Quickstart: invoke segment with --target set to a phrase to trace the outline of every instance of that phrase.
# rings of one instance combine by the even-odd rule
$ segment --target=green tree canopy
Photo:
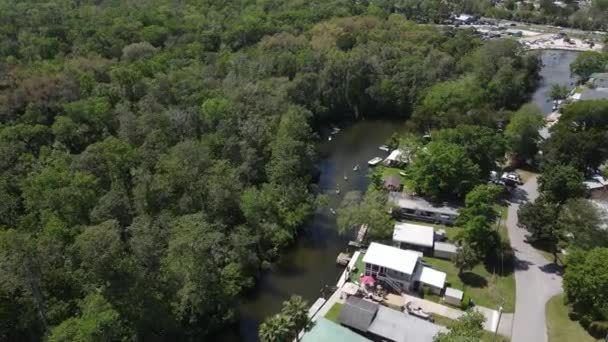
[[[562,204],[571,198],[584,197],[588,191],[583,181],[584,179],[582,174],[572,166],[568,165],[549,165],[544,168],[542,173],[538,180],[539,185],[539,189],[546,197],[550,201]]]
[[[586,252],[574,250],[568,255],[567,262],[568,266],[566,269],[563,280],[564,289],[569,302],[573,305],[574,309],[581,314],[587,316],[589,320],[606,320],[608,313],[608,276],[608,248],[596,248]]]
[[[480,168],[468,157],[466,149],[458,145],[439,141],[435,141],[428,144],[425,149],[418,152],[414,157],[408,172],[408,179],[415,191],[434,198],[458,197],[462,197],[480,181]]]
[[[597,72],[605,72],[608,60],[602,53],[591,51],[586,51],[578,54],[575,61],[570,65],[570,72],[580,77],[584,80],[588,79],[591,74]]]
[[[538,151],[538,144],[540,140],[539,130],[544,124],[543,117],[538,108],[533,105],[524,105],[516,112],[512,116],[505,130],[505,135],[510,152],[517,158],[522,160],[526,160],[534,157]]]
[[[452,342],[456,341],[463,342],[468,342],[479,341],[484,333],[483,328],[483,324],[485,320],[484,316],[479,311],[470,310],[456,320],[448,325],[449,332],[446,333],[442,332],[433,338],[433,342]]]
[[[49,341],[100,341],[129,341],[132,337],[132,332],[129,328],[122,320],[119,313],[113,308],[101,294],[97,293],[88,294],[79,304],[80,314],[76,317],[67,319],[57,326],[53,328],[49,336]]]

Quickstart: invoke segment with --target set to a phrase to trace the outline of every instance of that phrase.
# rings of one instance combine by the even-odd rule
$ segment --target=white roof
[[[462,14],[457,17],[454,19],[461,21],[466,21],[471,19],[473,17],[470,15]]]
[[[390,269],[408,274],[413,274],[417,262],[420,257],[420,253],[372,242],[364,255],[363,262],[385,267]]]
[[[427,267],[423,267],[416,279],[423,283],[440,289],[444,287],[446,278],[446,273]]]
[[[396,149],[392,151],[386,159],[389,160],[395,160],[393,161],[399,160],[399,159],[403,153],[403,151],[398,149]]]
[[[457,300],[462,300],[464,294],[463,291],[454,288],[448,287],[447,287],[445,291],[445,297],[449,297],[459,299]]]
[[[447,252],[451,252],[456,253],[457,251],[457,246],[453,244],[444,242],[435,242],[434,247],[435,250],[443,251]]]
[[[601,183],[594,180],[588,180],[583,182],[589,190],[595,190],[603,188],[605,185]]]
[[[426,247],[433,247],[434,237],[434,228],[430,226],[420,225],[408,223],[399,222],[394,225],[393,240],[395,241],[402,242],[414,245]]]

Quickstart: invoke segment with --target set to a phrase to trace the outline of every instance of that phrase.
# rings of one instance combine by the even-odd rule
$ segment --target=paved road
[[[532,201],[538,196],[537,179],[533,177],[521,187],[516,190],[508,210],[507,225],[511,244],[515,252],[516,303],[513,323],[512,342],[547,342],[547,337],[545,315],[545,304],[553,296],[563,291],[561,281],[561,269],[548,261],[526,242],[526,231],[517,226],[517,212],[520,204],[528,201]]]

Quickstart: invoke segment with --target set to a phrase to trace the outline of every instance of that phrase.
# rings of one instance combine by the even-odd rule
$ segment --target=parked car
[[[428,313],[424,311],[418,306],[414,303],[410,301],[410,302],[406,302],[405,309],[409,314],[425,320],[427,320],[431,322],[434,322],[434,318],[433,318],[432,314]]]

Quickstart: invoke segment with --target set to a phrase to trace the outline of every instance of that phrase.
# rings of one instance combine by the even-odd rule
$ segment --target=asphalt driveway
[[[526,240],[527,231],[517,226],[517,212],[520,204],[534,200],[538,195],[537,178],[533,177],[522,186],[516,189],[512,197],[508,210],[507,224],[510,241],[515,253],[516,305],[513,319],[512,342],[547,342],[547,336],[545,314],[545,304],[552,297],[562,291],[561,269],[541,256]]]

